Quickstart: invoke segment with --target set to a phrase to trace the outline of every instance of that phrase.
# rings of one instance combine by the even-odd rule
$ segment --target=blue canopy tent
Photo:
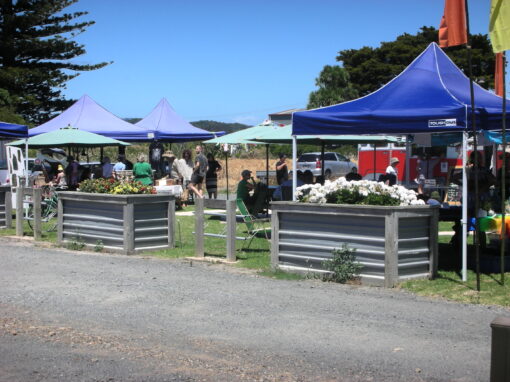
[[[463,131],[463,185],[467,184],[466,168],[467,132],[472,129],[471,122],[472,115],[469,78],[452,62],[436,43],[431,43],[402,73],[380,89],[362,98],[336,105],[293,114],[293,135],[364,134],[403,134]],[[482,88],[475,83],[474,90],[476,128],[487,130],[500,130],[502,122],[502,98]],[[467,279],[467,243],[464,239],[462,260],[463,264],[463,280]],[[467,237],[467,203],[463,203],[462,217],[463,237]],[[463,187],[463,200],[467,201],[467,188]],[[506,115],[506,123],[510,122],[510,117]]]
[[[84,95],[70,107],[60,114],[47,122],[39,126],[29,130],[29,136],[33,136],[71,126],[80,130],[102,135],[111,138],[124,141],[145,141],[149,139],[146,130],[125,121],[117,117],[98,104],[89,96]]]
[[[464,74],[435,43],[431,43],[401,74],[378,90],[364,97],[336,105],[293,114],[293,135],[360,134],[409,134],[423,132],[458,131],[470,128],[471,114],[470,88],[469,79]],[[502,111],[502,98],[482,88],[475,83],[474,90],[476,123],[478,129],[491,130],[501,129]],[[510,123],[510,115],[506,118]]]
[[[153,135],[153,139],[169,142],[180,142],[206,140],[211,139],[224,134],[224,132],[219,132],[213,133],[196,127],[192,125],[177,114],[164,97],[153,110],[143,119],[136,123],[136,126],[144,129]]]
[[[0,122],[0,139],[20,138],[27,137],[28,135],[28,127],[24,125],[13,124],[4,122]]]

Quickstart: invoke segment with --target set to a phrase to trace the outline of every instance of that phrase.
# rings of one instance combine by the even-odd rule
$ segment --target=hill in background
[[[236,131],[251,127],[251,126],[239,123],[230,123],[220,122],[209,120],[199,120],[201,121],[190,122],[192,125],[201,129],[214,132],[219,131],[223,131],[227,134]],[[141,118],[124,118],[128,122],[134,124],[141,120]]]

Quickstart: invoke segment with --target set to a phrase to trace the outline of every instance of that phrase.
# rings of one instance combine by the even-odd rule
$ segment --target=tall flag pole
[[[469,36],[469,23],[468,0],[445,0],[444,14],[441,20],[439,32],[439,44],[442,48],[466,44],[468,60],[468,72],[470,83],[471,115],[471,122],[473,138],[474,154],[474,162],[472,165],[473,170],[471,175],[474,175],[475,191],[474,189],[475,231],[474,240],[477,283],[477,290],[480,291],[480,247],[479,242],[480,234],[478,218],[479,198],[478,171],[479,173],[478,152],[475,107],[474,91],[472,71],[472,59],[471,46]],[[463,204],[469,203],[467,200],[463,200]],[[462,186],[467,188],[467,183]],[[464,167],[463,171],[467,171]],[[467,222],[462,223],[467,225]]]
[[[505,203],[507,195],[505,195],[506,191],[506,148],[507,144],[506,135],[506,95],[505,72],[505,51],[510,49],[510,6],[508,1],[500,0],[491,0],[491,6],[489,24],[489,32],[493,50],[496,54],[495,86],[496,94],[502,96],[502,133],[503,159],[501,171],[501,197],[502,219],[501,245],[500,248],[500,262],[501,284],[504,285],[505,281],[505,256],[506,228],[505,217],[506,207]]]

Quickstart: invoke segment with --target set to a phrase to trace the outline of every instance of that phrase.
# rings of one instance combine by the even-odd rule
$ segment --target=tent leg
[[[293,170],[292,168],[293,173],[292,182],[292,201],[296,201],[297,176],[297,139],[295,135],[293,135],[292,138],[292,162]]]
[[[405,171],[405,181],[406,187],[410,187],[410,166],[411,146],[411,135],[407,135],[406,140],[406,150]]]
[[[462,281],[465,282],[467,281],[467,226],[468,222],[467,209],[467,200],[468,196],[467,187],[467,146],[468,134],[465,130],[463,133],[462,148],[462,212],[462,218],[461,222],[462,228]]]
[[[269,185],[269,144],[266,144],[266,183],[268,187]]]
[[[323,182],[322,184],[324,184],[325,180],[325,165],[324,156],[325,148],[325,144],[322,140],[321,145],[321,174]]]
[[[376,181],[376,156],[377,152],[376,148],[377,148],[376,144],[374,141],[374,145],[373,162],[373,180]]]
[[[229,200],[229,183],[228,166],[228,154],[225,150],[225,166],[226,184],[226,199]]]
[[[29,171],[28,167],[29,163],[28,156],[28,138],[26,138],[25,141],[25,184],[27,188],[29,185]]]

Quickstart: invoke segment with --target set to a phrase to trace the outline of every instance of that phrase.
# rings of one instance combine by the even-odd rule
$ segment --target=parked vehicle
[[[324,155],[324,174],[326,179],[333,177],[339,177],[344,176],[351,171],[352,167],[356,167],[356,164],[342,155],[335,152],[326,152]],[[318,176],[322,175],[322,169],[321,152],[313,152],[311,153],[305,153],[299,156],[297,163],[297,170],[304,172],[310,171],[314,176]]]

